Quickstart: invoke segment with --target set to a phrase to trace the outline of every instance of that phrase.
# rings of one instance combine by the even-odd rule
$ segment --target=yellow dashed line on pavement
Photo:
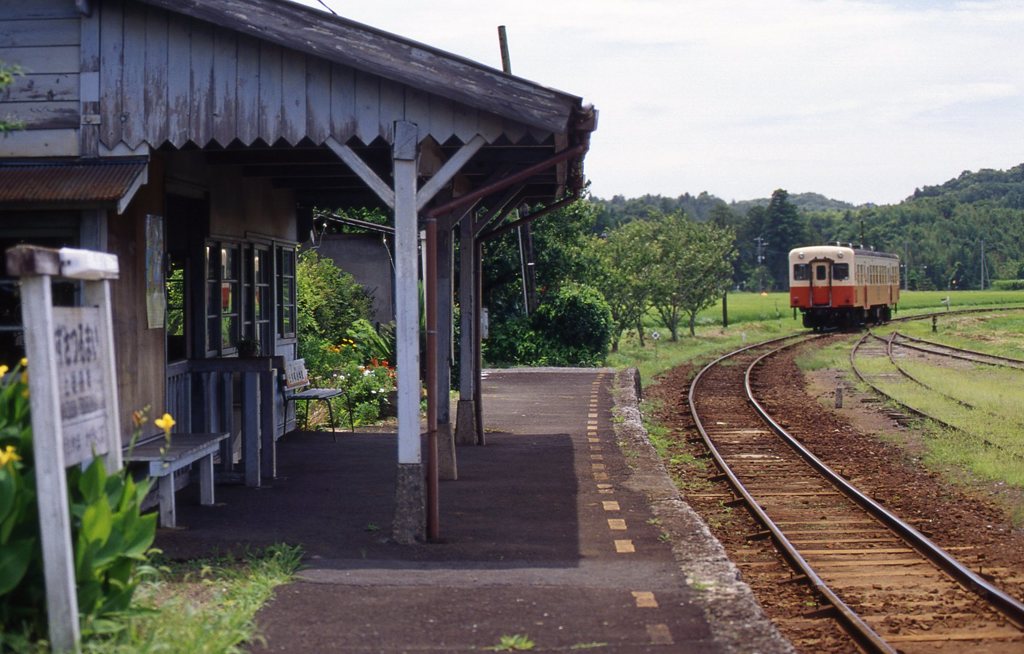
[[[609,528],[612,530],[621,531],[627,530],[626,521],[623,519],[614,518],[607,520]]]
[[[674,644],[674,640],[668,626],[665,624],[649,624],[645,626],[652,645],[670,645]]]
[[[647,591],[632,591],[632,596],[634,597],[637,608],[658,608],[659,606],[657,601],[653,592]]]
[[[620,506],[617,501],[602,501],[602,506],[605,511],[620,511]]]
[[[617,553],[633,553],[636,551],[632,540],[628,539],[624,539],[622,540],[615,540],[614,542],[615,548]]]

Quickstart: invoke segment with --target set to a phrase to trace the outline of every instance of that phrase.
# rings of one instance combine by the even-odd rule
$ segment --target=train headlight
[[[804,252],[803,254],[802,252],[797,254],[798,259],[803,260],[805,257]]]

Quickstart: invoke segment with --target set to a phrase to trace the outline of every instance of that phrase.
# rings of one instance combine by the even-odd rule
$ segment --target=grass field
[[[946,310],[943,300],[948,297],[950,309],[974,307],[1011,306],[1024,306],[1024,291],[902,291],[897,315],[908,313],[925,313]],[[728,318],[731,324],[768,320],[787,320],[801,328],[799,315],[793,320],[793,310],[789,307],[789,292],[776,292],[763,295],[755,293],[730,293],[727,298]],[[720,300],[716,305],[698,314],[698,325],[722,325],[722,304]]]

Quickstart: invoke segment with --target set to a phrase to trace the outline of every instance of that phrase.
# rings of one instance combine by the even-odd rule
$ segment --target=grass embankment
[[[137,592],[135,604],[139,609],[122,618],[122,630],[107,639],[88,641],[82,649],[87,654],[231,654],[244,651],[246,644],[256,639],[254,615],[271,596],[274,587],[287,582],[299,567],[300,549],[284,545],[277,545],[240,560],[232,559],[200,560],[165,565],[159,580],[146,583]]]

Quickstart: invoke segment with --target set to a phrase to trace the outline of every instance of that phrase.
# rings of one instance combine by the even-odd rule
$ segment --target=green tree
[[[791,249],[805,243],[808,237],[808,228],[806,219],[801,215],[796,205],[789,201],[789,193],[783,189],[777,189],[773,193],[764,214],[764,235],[768,242],[765,252],[764,264],[767,268],[771,276],[773,288],[786,288],[788,284],[788,254]]]
[[[655,224],[645,219],[626,223],[608,233],[606,238],[594,238],[591,242],[591,256],[595,265],[590,275],[591,281],[604,296],[610,308],[614,324],[611,340],[612,351],[617,351],[622,332],[635,327],[642,347],[644,343],[642,319],[647,309],[651,292],[651,285],[647,272],[654,262],[654,250],[649,245],[653,237]]]
[[[331,259],[322,257],[314,250],[306,250],[299,254],[296,272],[299,355],[306,359],[307,369],[314,375],[323,375],[326,371],[317,369],[326,346],[339,344],[347,335],[349,330],[359,318],[367,319],[371,317],[372,301],[352,275],[339,269]]]
[[[672,214],[658,218],[656,222],[655,236],[652,240],[654,262],[649,271],[652,287],[651,301],[666,328],[670,331],[672,341],[678,341],[678,328],[683,316],[687,316],[691,336],[695,335],[695,321],[698,312],[714,303],[729,286],[732,272],[732,262],[735,256],[733,231],[707,223],[696,223],[679,214]]]

